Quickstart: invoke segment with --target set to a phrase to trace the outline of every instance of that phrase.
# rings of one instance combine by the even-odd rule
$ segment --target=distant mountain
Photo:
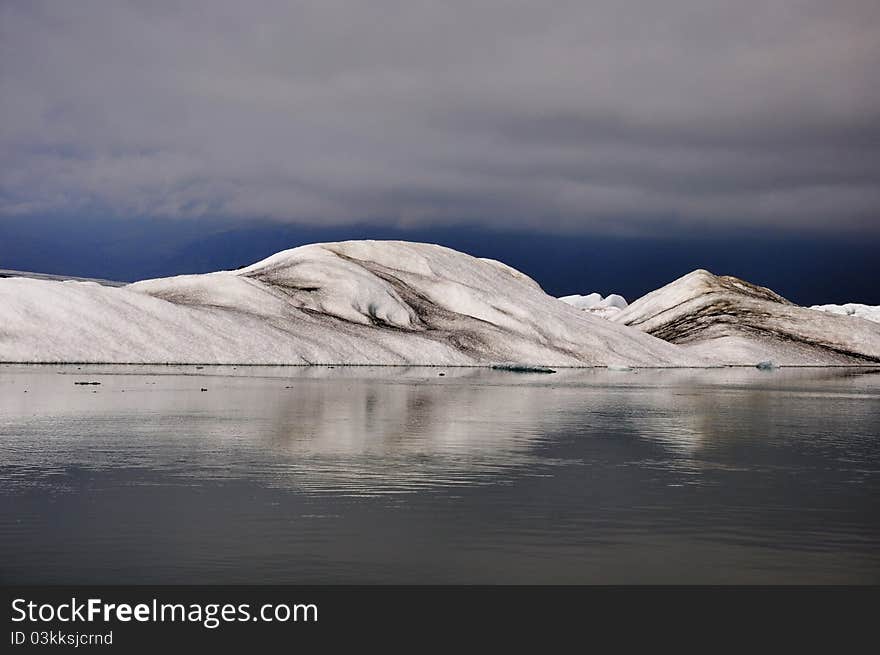
[[[789,365],[880,363],[880,324],[797,306],[769,289],[729,276],[717,276],[705,270],[696,270],[641,298],[611,317],[612,321],[634,327],[674,344],[693,354],[720,363],[739,364],[767,360]]]

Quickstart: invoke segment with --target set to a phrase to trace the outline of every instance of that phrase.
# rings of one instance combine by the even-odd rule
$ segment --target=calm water
[[[644,583],[831,582],[880,583],[880,372],[867,370],[563,371],[551,376],[472,369],[374,368],[16,367],[0,366],[0,582],[310,583],[389,582],[410,583]],[[78,386],[76,381],[101,381],[101,386]]]

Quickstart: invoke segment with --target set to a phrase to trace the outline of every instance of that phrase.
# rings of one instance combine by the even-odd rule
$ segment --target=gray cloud
[[[458,221],[582,231],[652,232],[675,224],[691,230],[729,224],[790,228],[877,231],[880,221],[880,7],[875,0],[772,0],[736,3],[717,0],[648,0],[439,2],[378,0],[155,2],[6,0],[0,9],[0,214],[25,216],[39,212],[90,211],[118,215],[267,217],[304,222],[337,223],[368,219],[405,224]]]

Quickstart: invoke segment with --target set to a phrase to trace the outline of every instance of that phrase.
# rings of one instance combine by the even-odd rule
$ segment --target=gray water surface
[[[880,583],[880,371],[856,369],[561,371],[553,375],[512,373],[485,369],[65,366],[0,366],[0,582],[56,583]]]

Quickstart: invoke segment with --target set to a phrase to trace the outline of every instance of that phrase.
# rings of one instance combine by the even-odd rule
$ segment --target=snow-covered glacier
[[[441,246],[396,241],[353,241],[310,245],[289,249],[243,269],[143,281],[117,288],[87,282],[0,278],[0,362],[54,362],[252,364],[379,364],[484,365],[511,362],[557,366],[686,366],[706,364],[706,358],[638,330],[594,317],[545,294],[533,279],[497,261],[476,258]]]
[[[844,365],[880,363],[880,324],[857,318],[797,306],[771,290],[731,276],[717,276],[700,268],[642,297],[611,317],[612,321],[631,326],[680,346],[686,351],[719,364],[742,364],[769,361],[782,365]]]

